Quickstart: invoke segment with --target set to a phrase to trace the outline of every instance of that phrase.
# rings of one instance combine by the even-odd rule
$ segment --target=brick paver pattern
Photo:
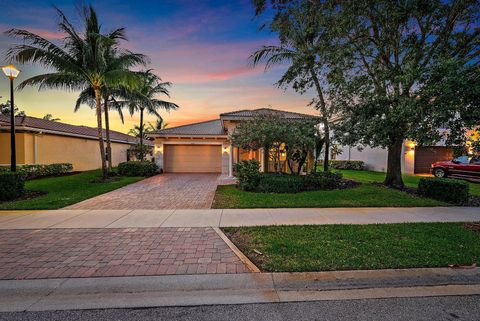
[[[248,269],[216,233],[212,228],[129,228],[127,229],[51,229],[27,230],[4,230],[0,235],[0,279],[29,279],[86,277],[133,276],[180,274],[233,273],[246,273]]]
[[[71,209],[194,209],[211,208],[217,185],[223,183],[218,174],[181,173],[169,174],[168,173],[148,178],[144,180],[75,204],[66,208]]]

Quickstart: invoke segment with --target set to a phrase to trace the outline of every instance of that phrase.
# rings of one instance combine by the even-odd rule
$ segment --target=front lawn
[[[363,183],[373,183],[371,182],[379,183],[383,182],[386,174],[383,172],[366,171],[354,170],[333,170],[342,173],[344,178],[351,179]],[[412,188],[417,188],[421,176],[407,175],[403,175],[403,179],[406,186]],[[470,187],[470,195],[480,196],[480,184],[478,183],[468,182]]]
[[[470,265],[480,262],[480,231],[475,231],[464,228],[462,223],[410,223],[407,224],[347,225],[244,227],[234,227],[224,228],[224,231],[238,248],[256,264],[262,271],[281,272],[343,270],[399,268],[430,267],[445,267],[449,265]]]
[[[348,189],[304,192],[293,194],[280,194],[248,192],[238,189],[233,185],[218,186],[212,208],[284,208],[319,207],[406,207],[443,206],[448,206],[445,203],[431,199],[419,197],[408,193],[380,186],[369,184],[363,184],[357,187]]]
[[[58,209],[110,191],[141,180],[144,177],[128,177],[118,176],[113,180],[105,183],[91,182],[99,178],[101,174],[99,170],[95,170],[67,176],[56,177],[39,179],[27,181],[25,186],[28,191],[42,192],[47,194],[30,199],[21,200],[10,202],[0,203],[0,209],[4,210],[47,209]]]

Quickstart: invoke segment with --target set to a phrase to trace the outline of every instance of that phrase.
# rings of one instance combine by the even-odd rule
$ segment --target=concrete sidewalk
[[[0,211],[0,229],[34,229],[57,228],[120,228],[153,227],[215,227],[238,226],[275,225],[333,224],[366,224],[416,222],[449,222],[480,221],[480,207],[446,207],[390,208],[288,208],[266,209],[194,209],[160,210],[70,210],[65,209],[48,211]]]
[[[20,281],[16,280],[0,281],[0,312],[19,311],[36,311],[82,309],[128,308],[228,304],[287,302],[325,300],[345,300],[375,298],[410,297],[460,295],[480,295],[480,268],[461,270],[459,269],[435,268],[433,269],[410,269],[366,271],[347,271],[300,273],[268,273],[225,275],[193,275],[138,277],[122,277],[75,279],[51,279]]]

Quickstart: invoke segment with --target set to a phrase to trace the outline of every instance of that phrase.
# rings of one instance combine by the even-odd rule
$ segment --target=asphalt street
[[[100,320],[105,321],[140,321],[161,320],[196,321],[203,320],[216,321],[259,320],[263,321],[294,320],[307,321],[311,320],[346,321],[354,320],[377,321],[418,321],[422,320],[449,321],[480,321],[480,296],[446,296],[443,297],[403,298],[355,300],[260,304],[230,305],[136,309],[79,310],[38,312],[0,313],[0,320],[16,321],[25,320],[48,321]]]

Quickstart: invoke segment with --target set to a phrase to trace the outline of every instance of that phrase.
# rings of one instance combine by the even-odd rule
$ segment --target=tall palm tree
[[[165,95],[169,98],[169,92],[168,88],[172,84],[168,82],[162,82],[160,78],[153,73],[152,70],[137,72],[141,79],[135,90],[131,90],[124,93],[125,101],[119,102],[120,103],[128,108],[131,115],[138,111],[140,112],[139,135],[141,155],[141,160],[144,160],[143,149],[144,119],[144,112],[154,115],[161,119],[158,109],[171,110],[179,108],[177,104],[159,99],[155,98],[160,94]]]
[[[281,15],[277,15],[274,23],[272,23],[273,28],[280,33],[281,45],[276,45],[264,46],[254,52],[249,58],[252,65],[255,66],[261,63],[266,63],[265,68],[266,70],[275,65],[280,65],[285,64],[289,67],[277,84],[281,86],[292,84],[294,89],[302,93],[311,85],[316,91],[317,97],[315,101],[315,106],[320,112],[320,118],[324,136],[323,139],[325,147],[324,156],[324,170],[328,171],[329,165],[330,133],[329,126],[330,128],[329,120],[333,112],[332,106],[329,106],[325,95],[325,91],[319,76],[327,64],[321,55],[322,49],[329,45],[323,42],[324,38],[321,33],[327,28],[322,28],[323,21],[320,22],[319,15],[312,14],[315,10],[315,5],[313,2],[305,7],[289,10]]]
[[[101,103],[105,118],[105,139],[107,147],[106,148],[108,157],[107,161],[108,165],[108,171],[111,172],[112,170],[112,158],[110,134],[109,117],[109,110],[117,111],[123,125],[124,119],[122,107],[116,102],[115,98],[115,94],[118,90],[118,88],[113,89],[105,88],[102,92],[102,101]],[[88,87],[81,92],[78,97],[74,108],[74,112],[77,112],[80,108],[82,104],[87,104],[90,108],[94,109],[96,104],[94,91],[92,87]]]
[[[85,28],[84,33],[79,33],[69,21],[60,9],[55,8],[60,19],[58,29],[66,35],[61,46],[57,45],[42,37],[26,30],[12,29],[5,32],[9,36],[23,40],[22,44],[15,45],[7,51],[7,56],[11,59],[22,64],[27,63],[39,64],[54,71],[32,77],[19,84],[18,88],[22,89],[28,86],[38,86],[39,90],[52,88],[76,91],[81,91],[89,87],[93,88],[95,99],[95,104],[98,132],[98,139],[102,165],[102,179],[106,178],[107,174],[102,123],[102,108],[101,104],[102,90],[106,87],[114,87],[120,85],[134,86],[137,79],[125,67],[145,63],[146,57],[120,48],[119,41],[126,40],[124,28],[117,29],[106,35],[100,34],[100,25],[95,11],[91,5],[84,7],[82,18]],[[112,51],[121,56],[113,67],[107,58],[112,56]]]

